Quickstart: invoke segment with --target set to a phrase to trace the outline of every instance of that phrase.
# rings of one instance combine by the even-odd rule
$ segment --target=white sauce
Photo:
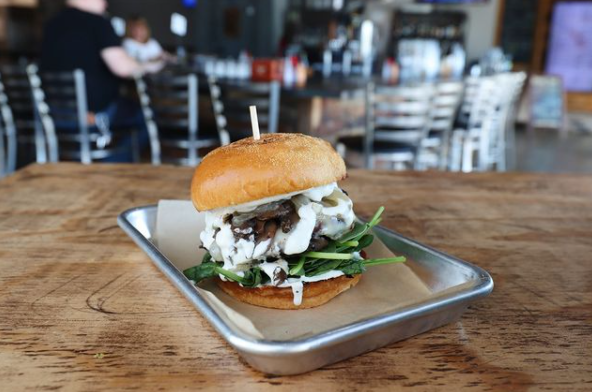
[[[288,273],[288,265],[286,261],[281,259],[272,263],[267,263],[269,262],[259,264],[259,268],[267,275],[270,277],[270,281],[265,284],[265,286],[274,286],[282,288],[290,287],[292,289],[294,298],[294,304],[298,306],[302,303],[303,287],[304,287],[303,283],[309,283],[332,279],[344,275],[342,271],[333,270],[316,276],[308,277],[303,276],[298,278],[289,278],[280,284],[274,283],[275,273],[278,267]]]
[[[298,306],[301,305],[302,301],[303,291],[303,283],[301,282],[296,282],[291,284],[291,286],[293,294],[293,301],[294,305]]]

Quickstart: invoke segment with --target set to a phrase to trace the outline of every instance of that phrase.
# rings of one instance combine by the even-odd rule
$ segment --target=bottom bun
[[[293,299],[293,293],[291,288],[280,288],[272,286],[266,286],[255,288],[245,288],[234,282],[224,281],[216,277],[218,286],[226,293],[239,301],[262,307],[277,309],[303,309],[316,307],[326,303],[341,293],[355,286],[361,278],[361,275],[356,275],[352,277],[342,276],[323,281],[308,283],[304,283],[302,302],[300,305],[295,305]]]

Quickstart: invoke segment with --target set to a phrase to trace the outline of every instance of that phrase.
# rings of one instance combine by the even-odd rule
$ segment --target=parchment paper
[[[239,302],[221,291],[213,281],[202,282],[196,289],[202,293],[214,309],[229,323],[252,337],[273,340],[293,340],[333,329],[389,312],[413,303],[423,301],[434,295],[416,274],[404,264],[391,264],[369,267],[357,286],[343,293],[328,303],[317,308],[298,310],[275,310],[258,307]],[[205,251],[199,248],[200,243],[199,235],[204,225],[203,214],[198,213],[189,201],[164,200],[159,202],[156,229],[156,237],[158,248],[180,271],[200,263]],[[379,258],[392,256],[392,252],[375,237],[375,241],[366,251],[368,257]]]

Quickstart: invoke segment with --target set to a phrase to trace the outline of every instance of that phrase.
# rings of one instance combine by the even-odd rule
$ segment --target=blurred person
[[[161,45],[156,40],[151,37],[151,30],[146,19],[142,17],[137,16],[128,19],[126,22],[126,37],[123,42],[123,47],[130,56],[141,63],[163,60],[167,60],[169,56],[163,49]]]
[[[141,131],[141,143],[146,144],[148,139],[145,122],[138,104],[120,96],[121,78],[131,78],[147,73],[158,72],[163,66],[162,62],[141,64],[126,53],[109,20],[103,16],[107,8],[107,0],[67,0],[65,8],[47,22],[44,31],[40,61],[41,71],[63,72],[81,69],[85,72],[89,111],[94,115],[102,114],[106,116],[112,129],[136,127]],[[122,142],[131,146],[131,138]],[[130,154],[121,160],[131,160]]]

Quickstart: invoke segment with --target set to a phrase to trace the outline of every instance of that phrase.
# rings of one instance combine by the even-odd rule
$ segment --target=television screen
[[[549,74],[560,76],[567,91],[582,92],[592,92],[592,22],[592,2],[571,1],[569,2],[560,2],[555,5],[550,30],[550,34],[545,71]]]

